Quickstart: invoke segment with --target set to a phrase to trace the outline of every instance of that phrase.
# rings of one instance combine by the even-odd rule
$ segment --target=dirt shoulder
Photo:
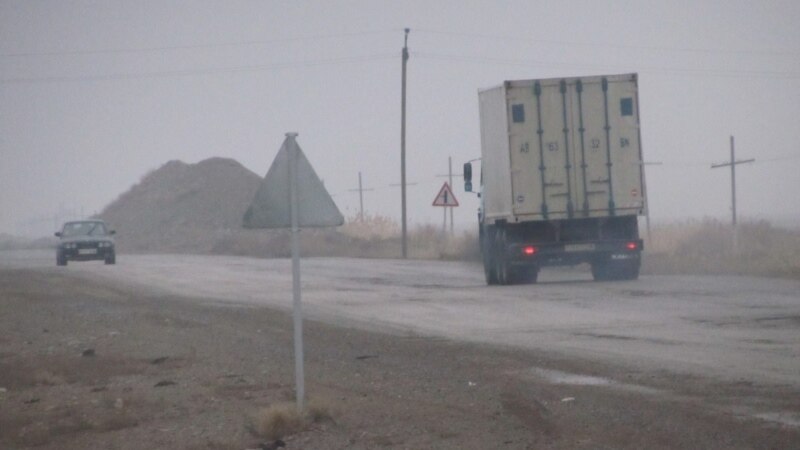
[[[261,408],[294,399],[292,320],[287,314],[268,309],[226,305],[135,290],[103,282],[94,283],[50,270],[0,270],[0,448],[82,449],[89,448],[147,449],[246,449],[275,441],[254,434],[253,418]],[[421,336],[374,333],[305,322],[306,389],[310,401],[320,413],[302,432],[280,437],[288,449],[407,449],[659,448],[790,448],[800,442],[800,429],[736,415],[737,408],[759,402],[777,411],[800,411],[796,393],[744,383],[724,384],[663,373],[649,374],[527,351],[465,344]],[[625,383],[556,384],[542,375],[548,371],[590,374]]]

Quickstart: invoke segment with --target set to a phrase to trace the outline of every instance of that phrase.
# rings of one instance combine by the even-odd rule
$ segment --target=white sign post
[[[303,411],[305,400],[303,338],[302,326],[303,320],[300,283],[299,233],[301,227],[330,227],[342,225],[344,221],[343,217],[303,153],[296,141],[297,133],[287,133],[286,138],[254,198],[243,219],[243,227],[248,228],[291,228],[291,242],[293,285],[293,311],[296,396],[298,410]]]
[[[288,145],[289,159],[290,207],[291,225],[291,243],[293,286],[293,318],[294,340],[295,366],[296,399],[298,411],[303,411],[305,395],[304,380],[304,353],[302,325],[303,321],[300,282],[299,247],[299,234],[297,182],[297,145],[294,139],[297,133],[287,135],[287,140],[291,139],[293,145]]]

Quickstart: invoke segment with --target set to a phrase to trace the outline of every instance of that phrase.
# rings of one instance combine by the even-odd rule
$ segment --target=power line
[[[187,50],[220,48],[241,47],[271,44],[311,41],[357,37],[380,34],[387,34],[392,32],[391,31],[369,31],[322,35],[316,35],[265,40],[258,40],[220,43],[198,44],[133,48],[116,48],[89,50],[75,50],[7,53],[0,54],[0,57],[28,57],[51,56],[72,56],[106,54],[124,54]]]
[[[671,168],[677,167],[682,168],[704,168],[708,167],[708,162],[677,160],[670,161],[668,160],[660,163],[659,165]],[[783,161],[800,159],[800,155],[792,155],[790,156],[782,156],[770,158],[760,158],[756,161],[754,161],[754,165],[760,165],[764,163],[776,162]]]
[[[627,45],[597,42],[585,42],[538,39],[521,36],[499,35],[480,33],[471,33],[424,29],[415,29],[419,33],[426,34],[452,36],[476,39],[484,39],[518,41],[541,44],[560,45],[587,47],[602,47],[628,50],[669,51],[689,53],[699,53],[706,54],[710,53],[727,54],[737,54],[752,55],[756,54],[791,57],[795,58],[800,55],[800,51],[796,50],[754,50],[732,49],[708,48],[680,47],[632,45]]]
[[[449,61],[483,64],[488,63],[515,66],[532,67],[566,67],[580,69],[593,69],[597,68],[614,70],[621,65],[588,64],[521,59],[513,59],[466,55],[440,53],[414,52],[415,57],[422,59]],[[707,75],[723,77],[766,77],[784,79],[800,79],[800,72],[761,71],[747,70],[690,69],[647,67],[639,67],[638,72],[653,72],[692,75]]]
[[[789,160],[800,159],[800,155],[786,155],[784,156],[780,156],[771,158],[763,159],[758,159],[760,160],[756,163],[772,162],[783,161]]]
[[[94,81],[106,81],[155,78],[169,78],[202,75],[210,75],[230,73],[237,73],[280,70],[284,69],[370,62],[393,59],[397,56],[393,54],[376,54],[372,55],[350,57],[276,63],[261,65],[199,69],[193,69],[140,73],[119,73],[100,75],[59,76],[43,77],[24,77],[0,79],[0,84],[47,83]]]

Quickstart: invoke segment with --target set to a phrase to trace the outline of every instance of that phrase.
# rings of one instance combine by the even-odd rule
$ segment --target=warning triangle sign
[[[451,207],[455,207],[460,206],[450,187],[448,183],[445,182],[434,200],[432,205],[435,206]]]
[[[295,140],[296,133],[288,133],[286,138],[243,218],[243,228],[290,228],[292,224],[291,217],[290,162],[291,154],[296,157],[297,215],[299,227],[329,227],[343,225],[344,218]]]

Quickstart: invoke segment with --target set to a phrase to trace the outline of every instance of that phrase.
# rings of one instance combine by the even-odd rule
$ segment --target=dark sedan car
[[[62,231],[54,233],[60,240],[57,247],[56,256],[57,265],[64,266],[70,261],[102,260],[107,264],[115,264],[116,260],[114,239],[113,241],[114,230],[110,230],[102,220],[82,220],[66,222],[63,226]]]

